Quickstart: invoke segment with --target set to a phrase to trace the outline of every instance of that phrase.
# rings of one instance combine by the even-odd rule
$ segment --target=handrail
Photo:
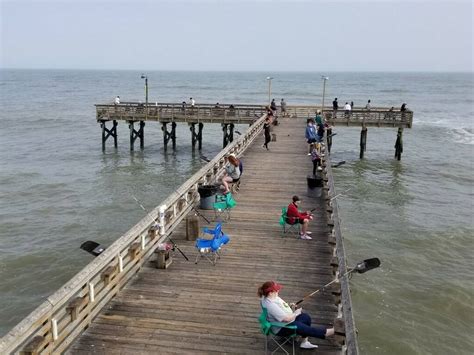
[[[331,166],[331,161],[328,154],[325,158],[325,166],[323,171],[324,175],[327,179],[327,181],[323,180],[326,187],[326,198],[330,207],[332,208],[332,214],[330,217],[330,223],[333,227],[331,232],[336,242],[336,252],[338,268],[338,276],[346,274],[348,268],[346,262],[346,257],[340,223],[337,203],[335,186]],[[340,277],[342,314],[344,320],[345,330],[345,346],[347,354],[352,355],[358,355],[358,347],[356,329],[352,311],[352,304],[350,292],[349,279],[348,275]],[[327,145],[327,136],[326,139],[326,147]]]
[[[362,108],[356,108],[347,112],[345,110],[341,109],[334,111],[332,109],[326,108],[323,112],[324,118],[331,124],[345,124],[349,125],[358,124],[378,124],[382,126],[392,125],[397,126],[402,125],[411,129],[413,118],[413,111],[409,110],[405,111],[401,111],[398,109],[391,109],[387,107],[374,107],[369,110]],[[314,118],[319,106],[288,106],[286,111],[294,117]]]
[[[68,282],[48,298],[0,340],[0,354],[24,352],[36,352],[59,353],[65,350],[72,342],[91,322],[112,297],[117,293],[148,259],[153,253],[158,243],[163,242],[189,212],[199,199],[198,185],[210,183],[223,173],[225,166],[225,157],[229,154],[241,155],[261,132],[265,116],[263,115],[251,125],[245,133],[225,148],[147,215],[111,245]],[[159,221],[159,231],[155,232],[155,221]]]
[[[228,105],[221,105],[217,106],[207,104],[197,105],[193,107],[189,105],[160,103],[148,103],[148,105],[134,102],[129,103],[113,104],[96,104],[96,117],[97,121],[112,120],[118,120],[137,121],[142,120],[165,121],[163,122],[176,120],[183,121],[201,121],[199,120],[211,121],[215,120],[221,122],[223,118],[229,122],[236,121],[247,123],[252,123],[256,116],[259,117],[265,113],[265,107],[260,105],[233,105],[233,108]]]

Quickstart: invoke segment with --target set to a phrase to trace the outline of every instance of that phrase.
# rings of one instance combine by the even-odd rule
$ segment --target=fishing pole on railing
[[[172,233],[170,233],[167,238],[171,243],[173,247],[172,250],[174,251],[175,249],[179,251],[184,258],[188,261],[190,260],[174,241],[171,237],[170,237]],[[149,212],[134,195],[131,195],[132,197],[142,209],[143,210],[147,213],[149,214]],[[155,223],[157,223],[156,219],[154,219]]]

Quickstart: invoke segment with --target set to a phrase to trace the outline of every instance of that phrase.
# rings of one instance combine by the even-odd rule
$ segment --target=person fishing
[[[265,119],[264,126],[263,124],[265,143],[264,141],[263,147],[269,150],[268,145],[268,144],[271,140],[270,127],[270,118],[267,116]]]
[[[274,281],[267,281],[260,286],[257,293],[261,300],[261,306],[267,310],[267,320],[270,322],[281,322],[296,326],[296,333],[303,338],[300,344],[300,348],[307,349],[313,349],[319,347],[309,342],[308,337],[314,337],[322,339],[334,335],[334,328],[329,328],[322,326],[311,326],[312,321],[310,315],[302,312],[302,308],[295,309],[296,307],[294,304],[290,305],[278,296],[282,286]],[[279,336],[287,336],[292,334],[293,330],[276,326],[272,326],[272,331]]]
[[[229,164],[227,165],[225,169],[226,171],[222,179],[222,183],[224,186],[224,192],[222,193],[226,194],[230,191],[229,184],[230,183],[236,183],[240,178],[241,173],[240,168],[240,161],[236,158],[234,154],[230,154],[227,159],[228,159]]]
[[[311,155],[311,144],[316,143],[317,139],[317,133],[315,128],[313,118],[312,120],[311,118],[307,120],[307,124],[305,132],[305,137],[309,146],[308,151],[308,155]]]
[[[290,203],[287,209],[287,224],[294,224],[298,223],[302,225],[301,226],[300,238],[306,240],[311,240],[310,234],[312,234],[308,229],[309,221],[313,219],[313,216],[310,211],[303,212],[299,212],[298,207],[301,201],[299,197],[295,195],[292,198],[292,203]]]
[[[322,156],[320,152],[320,143],[312,143],[311,146],[311,158],[313,165],[313,176],[315,176],[317,170],[322,170],[321,165],[321,156]]]

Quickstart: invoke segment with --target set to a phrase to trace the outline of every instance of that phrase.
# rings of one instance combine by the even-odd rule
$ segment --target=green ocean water
[[[330,75],[326,90],[327,104],[336,96],[340,102],[353,101],[362,107],[370,97],[374,106],[398,106],[404,101],[415,113],[414,128],[404,130],[404,150],[401,162],[393,160],[396,130],[369,128],[365,160],[359,160],[359,129],[336,127],[332,155],[333,161],[346,160],[346,164],[334,170],[337,191],[351,189],[338,199],[349,265],[367,257],[379,257],[383,263],[378,270],[354,277],[351,282],[353,302],[360,349],[362,354],[469,354],[474,352],[473,266],[472,257],[474,229],[473,222],[473,73],[340,73],[176,72],[147,72],[150,84],[150,102],[180,102],[192,96],[198,103],[264,103],[267,98],[267,75],[273,76],[272,91],[277,101],[283,96],[290,105],[296,103],[320,104],[322,88],[320,74]],[[124,100],[143,100],[143,82],[134,71],[2,70],[0,74],[1,135],[0,148],[0,335],[5,333],[92,259],[77,249],[82,241],[90,239],[109,245],[144,215],[130,196],[135,195],[148,207],[153,207],[202,166],[198,152],[192,153],[188,126],[178,125],[178,148],[164,153],[159,125],[148,124],[145,129],[145,151],[129,152],[127,127],[119,124],[119,147],[116,151],[109,145],[105,153],[101,152],[100,129],[95,120],[95,103],[110,101],[118,94]],[[220,151],[222,140],[220,125],[205,125],[203,154],[209,157]]]

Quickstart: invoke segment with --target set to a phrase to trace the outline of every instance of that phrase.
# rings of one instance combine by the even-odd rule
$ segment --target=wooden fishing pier
[[[202,104],[195,106],[173,103],[158,103],[145,105],[137,102],[127,102],[119,104],[96,104],[96,118],[102,128],[102,149],[105,150],[107,138],[113,138],[115,147],[117,147],[118,132],[117,127],[120,120],[128,123],[130,139],[130,148],[133,152],[136,139],[140,140],[140,148],[144,149],[145,126],[146,122],[157,122],[162,125],[164,150],[166,150],[170,140],[174,150],[177,141],[176,130],[177,123],[184,123],[189,125],[191,136],[191,142],[193,150],[198,143],[198,149],[202,149],[202,135],[204,124],[221,124],[223,133],[223,149],[234,140],[234,129],[236,124],[252,124],[266,112],[265,105],[240,105],[226,104],[220,105]],[[325,107],[323,111],[323,116],[328,123],[334,126],[362,126],[360,142],[360,157],[363,158],[366,147],[368,127],[393,127],[398,128],[396,143],[396,157],[400,160],[403,149],[402,136],[404,128],[411,128],[413,119],[413,111],[403,111],[380,107],[369,109],[356,108],[349,112],[342,110],[335,111]],[[318,106],[287,106],[287,114],[292,118],[314,118]],[[111,125],[107,126],[110,121]]]
[[[87,354],[91,353],[205,354],[216,353],[255,354],[264,353],[264,337],[260,332],[257,319],[261,311],[256,288],[265,281],[273,279],[285,286],[280,294],[285,300],[294,301],[338,277],[337,282],[303,304],[304,309],[311,314],[314,323],[329,326],[336,325],[336,336],[330,340],[311,340],[319,345],[318,354],[358,354],[356,331],[353,318],[348,276],[342,276],[348,269],[339,222],[338,209],[329,153],[331,137],[326,140],[326,152],[323,158],[322,187],[310,190],[307,185],[307,176],[313,169],[303,137],[307,115],[311,115],[312,107],[295,107],[293,117],[280,118],[280,125],[273,128],[277,141],[270,143],[270,152],[262,148],[264,115],[254,119],[257,109],[247,107],[248,115],[240,113],[230,119],[226,115],[203,119],[199,114],[166,117],[162,114],[155,117],[156,122],[227,123],[231,120],[251,124],[247,131],[226,144],[224,149],[127,232],[118,239],[0,340],[0,354]],[[241,158],[245,164],[239,191],[235,196],[238,205],[231,211],[231,219],[223,224],[223,231],[232,239],[223,248],[221,257],[215,266],[205,260],[197,264],[191,262],[198,253],[192,240],[188,240],[186,223],[199,204],[199,186],[215,183],[224,172],[227,156],[232,153]],[[282,235],[279,221],[282,207],[286,207],[295,193],[303,199],[302,210],[315,209],[315,219],[310,223],[313,240],[302,240],[289,234]],[[191,261],[185,261],[177,251],[172,256],[172,262],[167,269],[157,268],[158,245],[169,240],[170,235]],[[119,121],[119,116],[105,111],[98,106],[98,122]],[[409,123],[398,120],[398,128],[411,127],[411,117]],[[131,114],[120,119],[127,121],[143,118]],[[199,211],[209,219],[213,218],[213,211]],[[201,226],[213,226],[200,218]],[[148,111],[143,119],[154,120]],[[368,125],[370,117],[361,119]],[[332,122],[338,124],[337,113]]]

